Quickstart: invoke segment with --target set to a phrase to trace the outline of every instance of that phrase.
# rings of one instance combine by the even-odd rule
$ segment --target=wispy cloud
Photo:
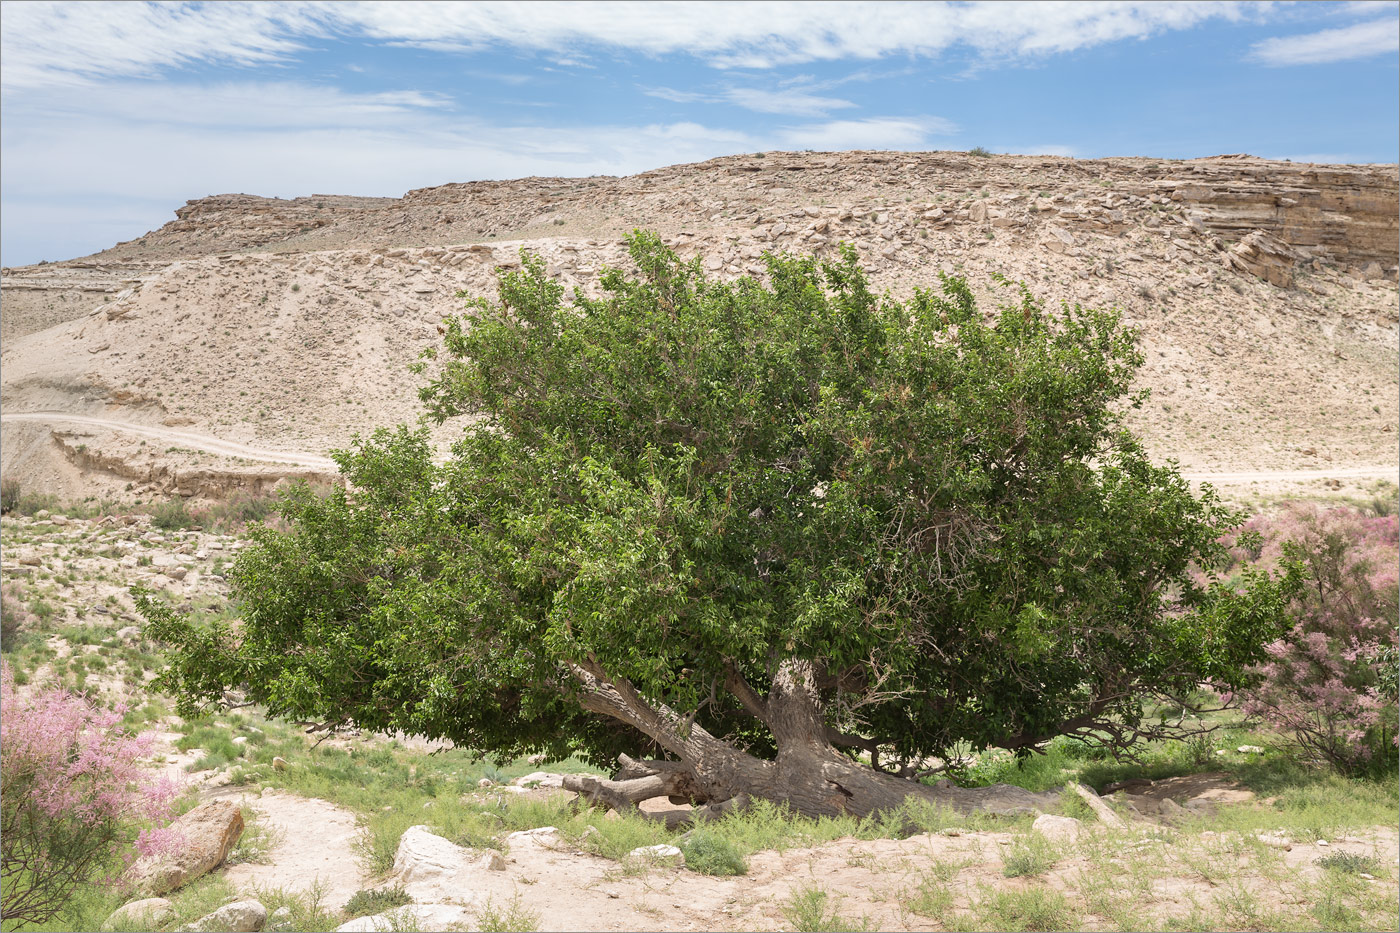
[[[642,88],[644,95],[658,98],[676,103],[704,103],[715,102],[720,99],[711,94],[679,90],[667,87]]]
[[[920,149],[930,147],[932,137],[952,135],[958,132],[957,126],[946,120],[935,117],[908,118],[892,117],[873,117],[869,119],[828,121],[824,123],[785,127],[778,132],[777,136],[782,148],[823,150],[872,149]]]
[[[6,90],[58,85],[81,85],[100,78],[149,76],[198,63],[218,63],[248,66],[287,62],[306,48],[305,40],[326,34],[327,22],[321,11],[312,5],[235,2],[204,4],[17,2],[3,2],[4,30],[0,34],[0,77]]]
[[[1255,44],[1251,50],[1250,59],[1269,65],[1280,66],[1318,64],[1359,59],[1385,54],[1395,54],[1400,46],[1400,19],[1388,17],[1346,27],[1334,28],[1301,35],[1271,38]]]
[[[1172,0],[1100,2],[842,3],[758,2],[717,6],[701,2],[677,2],[647,6],[617,2],[448,3],[397,0],[393,2],[273,3],[104,3],[12,2],[4,3],[3,72],[7,88],[81,82],[104,77],[146,76],[204,61],[248,65],[288,61],[314,40],[338,35],[459,54],[497,46],[545,52],[574,66],[586,64],[589,49],[625,50],[651,56],[686,53],[719,68],[768,68],[779,65],[838,60],[871,60],[893,55],[933,57],[961,45],[984,57],[1004,59],[1074,51],[1100,44],[1189,28],[1209,20],[1262,15],[1271,5]]]
[[[818,96],[800,88],[788,88],[774,91],[751,88],[733,88],[726,92],[726,98],[731,102],[754,112],[803,116],[822,116],[833,110],[854,107],[854,102],[837,98]]]
[[[667,87],[643,88],[643,94],[681,104],[730,104],[757,113],[797,116],[824,116],[833,110],[856,107],[850,100],[816,95],[811,86],[794,86],[788,85],[775,89],[728,86],[711,93],[679,90]]]

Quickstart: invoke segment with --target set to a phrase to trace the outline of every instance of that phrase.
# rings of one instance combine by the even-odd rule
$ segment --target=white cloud
[[[755,112],[804,116],[821,116],[833,110],[854,107],[854,103],[848,100],[819,96],[799,88],[790,88],[774,91],[751,88],[732,88],[724,95],[728,101]]]
[[[1255,44],[1251,50],[1250,59],[1269,65],[1278,66],[1318,64],[1358,59],[1384,54],[1395,54],[1400,45],[1400,19],[1390,17],[1345,27],[1329,29],[1302,35],[1271,38]]]
[[[313,5],[235,2],[200,4],[23,2],[7,0],[3,4],[4,28],[0,35],[0,79],[7,91],[30,87],[83,84],[97,78],[150,76],[170,68],[210,62],[243,65],[265,65],[288,61],[305,48],[303,40],[325,34],[325,26]]]
[[[814,94],[810,86],[802,87],[786,86],[776,90],[732,86],[715,93],[684,91],[666,87],[644,88],[643,94],[681,104],[703,103],[708,104],[729,103],[754,112],[795,116],[824,116],[832,110],[857,106],[851,101]]]
[[[642,88],[644,94],[676,103],[709,103],[718,100],[712,95],[696,92],[682,91],[666,87]]]
[[[1094,3],[1052,2],[891,3],[875,2],[630,3],[617,2],[445,3],[416,0],[351,3],[70,3],[5,1],[3,80],[7,88],[80,83],[103,77],[145,76],[202,62],[260,65],[289,61],[312,40],[338,35],[457,53],[499,45],[552,53],[559,62],[583,63],[589,48],[621,49],[648,55],[692,54],[718,67],[767,67],[804,62],[878,58],[891,55],[935,56],[952,47],[965,45],[986,58],[1037,56],[1191,27],[1211,19],[1233,20],[1265,13],[1271,5],[1189,0],[1106,0]]]
[[[292,81],[274,82],[235,82],[205,85],[116,82],[85,88],[78,92],[43,93],[11,105],[8,112],[30,126],[55,119],[118,119],[131,126],[146,123],[214,127],[229,131],[245,129],[340,127],[389,122],[401,122],[403,118],[450,108],[451,100],[413,90],[355,93]]]
[[[785,127],[778,131],[777,136],[781,148],[829,151],[856,149],[921,149],[930,147],[930,137],[957,133],[957,127],[948,121],[934,117],[912,118],[875,117],[861,120],[838,120],[819,124]]]

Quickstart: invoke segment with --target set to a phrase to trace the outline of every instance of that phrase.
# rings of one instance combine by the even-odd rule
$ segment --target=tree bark
[[[764,760],[746,753],[661,704],[644,700],[626,680],[610,679],[594,661],[574,665],[573,673],[580,686],[580,703],[590,711],[615,718],[641,731],[679,760],[640,763],[625,758],[615,781],[582,775],[566,778],[565,787],[596,803],[628,811],[650,796],[683,797],[698,805],[694,818],[701,819],[746,805],[749,799],[767,799],[808,817],[849,815],[860,818],[900,808],[910,796],[962,811],[1027,813],[1053,806],[1059,792],[1037,794],[1007,785],[967,789],[946,785],[934,787],[876,770],[842,754],[832,745],[811,663],[792,659],[780,664],[767,699],[762,699],[745,683],[737,694],[744,706],[772,731],[778,750],[773,760]]]

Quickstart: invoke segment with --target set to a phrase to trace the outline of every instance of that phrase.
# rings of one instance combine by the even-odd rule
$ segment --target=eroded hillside
[[[995,300],[994,273],[1023,281],[1045,299],[1120,306],[1141,332],[1150,403],[1131,417],[1155,454],[1204,472],[1394,465],[1397,411],[1397,174],[1394,166],[1318,166],[1231,156],[1189,161],[855,152],[730,157],[622,178],[544,179],[442,185],[391,199],[315,196],[286,201],[231,194],[190,202],[166,227],[83,260],[3,271],[3,402],[5,421],[4,473],[65,495],[80,489],[215,496],[313,469],[305,460],[372,428],[417,417],[417,381],[405,367],[436,338],[439,321],[462,306],[457,291],[491,294],[497,269],[518,265],[521,248],[539,253],[563,284],[589,289],[604,265],[627,265],[620,235],[638,226],[659,230],[683,256],[699,256],[712,276],[762,275],[763,250],[830,253],[842,242],[854,243],[877,286],[901,294],[936,283],[939,271],[966,275],[985,300]],[[203,437],[244,446],[241,454],[201,442]]]

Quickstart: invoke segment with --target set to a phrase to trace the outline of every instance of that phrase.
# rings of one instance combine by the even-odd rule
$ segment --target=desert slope
[[[627,265],[620,235],[637,226],[658,229],[683,256],[697,256],[716,277],[761,274],[764,249],[828,253],[842,241],[855,244],[878,287],[900,294],[936,283],[938,272],[965,274],[984,299],[994,300],[993,273],[1026,281],[1040,297],[1119,307],[1140,330],[1147,360],[1140,379],[1154,397],[1132,420],[1157,457],[1177,457],[1189,470],[1234,472],[1394,466],[1397,458],[1397,174],[1394,166],[1315,166],[1233,157],[1183,161],[864,153],[772,153],[662,169],[627,178],[542,179],[445,185],[390,199],[317,196],[284,202],[238,194],[190,202],[162,229],[82,260],[3,271],[2,413],[56,412],[99,419],[100,424],[4,420],[4,474],[65,495],[81,490],[218,495],[306,470],[140,438],[112,424],[160,426],[259,449],[321,455],[360,432],[417,417],[416,380],[406,368],[437,337],[436,324],[462,306],[455,293],[491,294],[496,269],[517,266],[521,248],[539,253],[560,281],[588,289],[603,265]]]

